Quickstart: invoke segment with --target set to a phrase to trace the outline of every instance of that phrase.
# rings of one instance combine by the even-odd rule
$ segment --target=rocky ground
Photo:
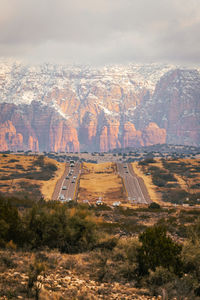
[[[77,255],[71,255],[61,254],[55,251],[50,253],[46,252],[41,252],[36,254],[28,252],[18,252],[7,250],[0,252],[1,261],[0,268],[0,299],[35,299],[35,290],[39,291],[39,299],[47,300],[48,299],[80,299],[84,300],[101,299],[162,299],[162,297],[150,297],[146,290],[140,290],[135,288],[133,282],[125,283],[111,282],[113,283],[102,283],[95,280],[89,276],[88,267],[89,254]],[[34,271],[31,267],[34,263],[35,258],[43,260],[45,268],[37,278],[31,290],[28,288]]]

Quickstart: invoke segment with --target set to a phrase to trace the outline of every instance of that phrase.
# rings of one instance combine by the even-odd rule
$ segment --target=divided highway
[[[130,203],[144,204],[148,204],[152,202],[148,194],[148,192],[145,185],[143,180],[141,178],[137,177],[132,168],[131,164],[127,164],[117,163],[117,168],[120,176],[123,178],[125,187],[127,192],[127,196]]]
[[[74,167],[72,163],[70,167],[70,164],[68,163],[67,162],[65,171],[62,177],[58,182],[55,189],[54,193],[52,197],[53,200],[69,201],[74,200],[75,195],[75,191],[80,170],[80,163],[74,163]]]
[[[140,178],[135,174],[131,164],[127,164],[117,163],[117,170],[119,174],[123,179],[125,188],[126,189],[128,201],[133,204],[148,204],[152,202],[150,198],[146,187],[142,178]],[[51,200],[69,201],[76,200],[76,189],[78,182],[79,175],[81,171],[80,168],[81,164],[77,162],[72,164],[66,163],[65,171],[63,175],[57,183]]]

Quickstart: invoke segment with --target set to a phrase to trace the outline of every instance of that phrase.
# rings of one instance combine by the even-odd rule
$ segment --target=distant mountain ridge
[[[199,146],[200,142],[200,74],[198,70],[178,69],[174,66],[154,64],[142,65],[128,64],[130,65],[107,66],[100,68],[96,68],[88,66],[69,66],[46,64],[35,66],[25,65],[19,62],[0,60],[0,150],[6,150],[59,151],[75,152],[80,151],[108,151],[115,148],[146,146],[161,143],[181,144]]]

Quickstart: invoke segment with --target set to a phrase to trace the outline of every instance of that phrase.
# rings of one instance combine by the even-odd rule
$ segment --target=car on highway
[[[115,203],[114,201],[112,205],[115,207],[119,207],[121,203],[120,201],[116,201]]]
[[[76,179],[78,177],[74,176],[73,175],[73,179]]]
[[[68,187],[64,186],[63,185],[62,190],[67,190],[67,188]]]
[[[82,202],[86,204],[89,204],[90,206],[89,200],[86,199],[85,198]]]
[[[69,178],[69,176],[66,176],[67,181]]]
[[[100,206],[98,205],[103,205],[103,204],[102,200],[98,200],[96,201],[96,205]]]
[[[63,194],[61,194],[59,198],[61,200],[65,200],[65,198]]]
[[[72,201],[72,197],[71,199],[70,197],[65,200],[68,202]]]
[[[72,180],[71,183],[75,183],[75,180]]]

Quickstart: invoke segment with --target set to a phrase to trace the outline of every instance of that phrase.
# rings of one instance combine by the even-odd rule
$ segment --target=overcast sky
[[[162,62],[200,65],[200,0],[75,0],[0,0],[0,56],[10,56],[38,62],[47,61],[62,63],[86,63],[97,64],[134,62],[138,63],[149,62]]]

